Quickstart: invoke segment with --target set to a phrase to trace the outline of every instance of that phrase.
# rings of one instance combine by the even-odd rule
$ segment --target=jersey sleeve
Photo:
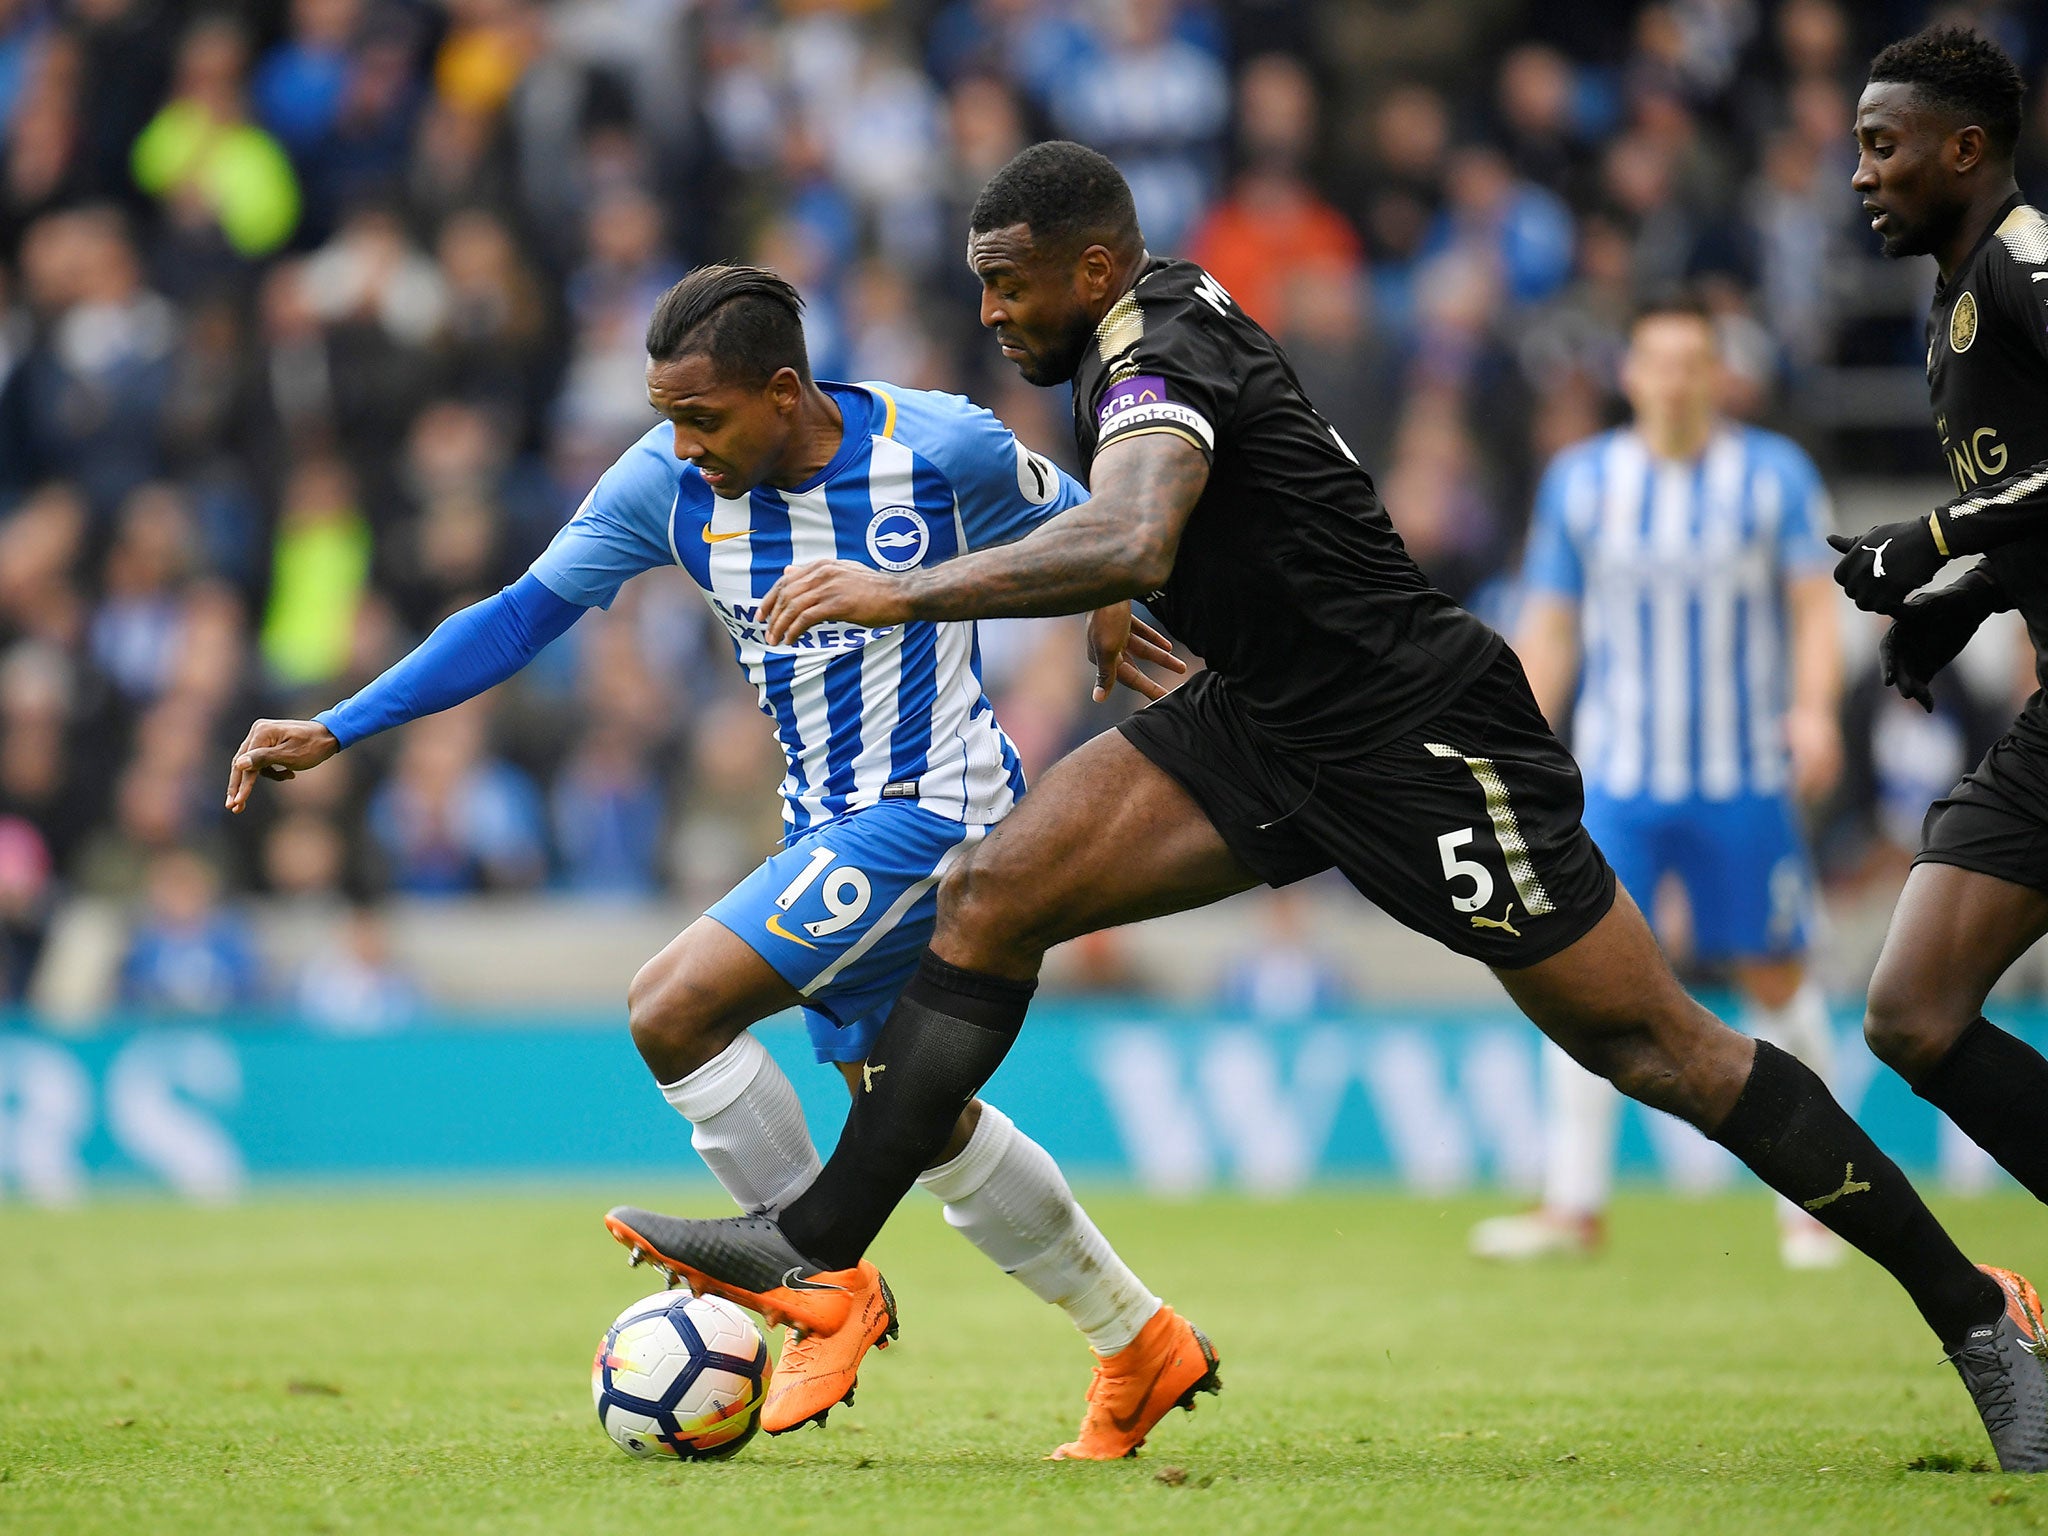
[[[2048,360],[2048,222],[2032,207],[2021,207],[2000,226],[1996,238],[2004,253],[2004,259],[1996,259],[1988,266],[1993,299],[2003,311],[2002,318],[2014,326],[2039,357]]]
[[[969,549],[1015,542],[1052,517],[1087,499],[1087,489],[1044,456],[1031,450],[992,412],[962,400],[919,433],[922,441],[909,444],[936,464],[952,489]]]
[[[341,748],[394,726],[453,707],[509,678],[573,625],[586,609],[549,590],[530,571],[510,587],[444,620],[423,643],[356,694],[314,717],[315,722],[327,726]]]
[[[1776,466],[1783,496],[1779,525],[1779,566],[1784,577],[1795,580],[1830,575],[1839,557],[1825,542],[1833,527],[1832,500],[1818,469],[1804,451],[1788,442],[1784,443]]]
[[[1191,295],[1147,301],[1143,282],[1106,315],[1097,332],[1106,353],[1119,356],[1110,380],[1095,404],[1096,454],[1122,439],[1167,432],[1185,439],[1212,461],[1219,430],[1227,428],[1235,412],[1243,369],[1233,360],[1225,319],[1235,302],[1210,275],[1202,273]]]
[[[667,428],[658,428],[626,452],[598,481],[578,511],[531,566],[529,571],[561,599],[586,607],[609,608],[623,583],[638,573],[672,562],[668,528],[677,493],[675,464],[663,445]]]
[[[1540,594],[1575,600],[1584,596],[1584,574],[1578,549],[1572,535],[1566,513],[1572,477],[1584,471],[1573,456],[1562,456],[1552,462],[1538,487],[1520,580],[1525,595]]]

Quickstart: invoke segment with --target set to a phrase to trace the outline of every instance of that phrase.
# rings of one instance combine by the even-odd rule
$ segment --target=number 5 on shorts
[[[1475,829],[1469,826],[1439,836],[1437,843],[1446,882],[1454,883],[1463,877],[1473,882],[1472,890],[1465,895],[1452,894],[1452,904],[1455,911],[1468,915],[1485,907],[1491,902],[1495,886],[1492,874],[1485,866],[1473,860],[1458,857],[1458,851],[1474,841]]]
[[[1529,917],[1541,917],[1556,909],[1538,877],[1499,771],[1493,760],[1465,755],[1454,747],[1439,743],[1425,743],[1426,750],[1436,757],[1462,760],[1482,792],[1494,839],[1506,871]],[[1453,896],[1454,910],[1466,914],[1475,913],[1489,902],[1495,889],[1490,871],[1474,861],[1457,857],[1457,851],[1473,841],[1476,832],[1470,826],[1439,836],[1438,845],[1446,881],[1471,878],[1475,888],[1466,896]],[[1486,926],[1476,916],[1474,926]]]

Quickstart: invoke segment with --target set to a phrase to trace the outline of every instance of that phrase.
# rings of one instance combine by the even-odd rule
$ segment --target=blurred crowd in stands
[[[360,904],[379,895],[558,890],[607,899],[715,897],[775,839],[780,764],[767,727],[681,576],[644,577],[500,693],[358,748],[229,819],[219,810],[229,752],[256,715],[310,715],[376,673],[446,614],[516,578],[619,450],[648,427],[640,338],[652,299],[695,262],[743,258],[779,268],[804,290],[817,372],[969,392],[1044,451],[1071,463],[1065,395],[1023,386],[977,330],[964,214],[984,178],[1033,137],[1074,136],[1112,153],[1131,180],[1153,251],[1195,257],[1287,346],[1309,392],[1374,472],[1405,539],[1437,581],[1491,613],[1515,564],[1532,481],[1555,448],[1615,420],[1615,363],[1632,302],[1681,279],[1712,296],[1734,368],[1732,408],[1801,437],[1833,476],[1939,475],[1917,364],[1929,269],[1877,260],[1849,189],[1851,108],[1872,50],[1938,14],[1994,33],[2041,79],[2048,20],[2036,3],[1807,0],[335,0],[0,0],[0,996],[21,996],[53,908],[74,892],[135,902],[141,915],[122,979],[131,1000],[197,1008],[255,1000],[268,985],[223,897]],[[1918,807],[2011,707],[2000,675],[1890,745],[1873,729],[1828,844],[1837,873],[1913,836]],[[998,625],[986,640],[990,690],[1034,768],[1100,726],[1069,624]],[[2022,166],[2037,200],[2048,195],[2048,92],[2036,92]],[[357,970],[375,974],[375,926],[360,926]],[[1851,708],[1890,717],[1867,685]]]

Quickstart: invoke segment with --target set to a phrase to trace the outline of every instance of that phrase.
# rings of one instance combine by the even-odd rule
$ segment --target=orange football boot
[[[1077,1439],[1055,1449],[1047,1459],[1109,1460],[1135,1456],[1152,1428],[1175,1406],[1192,1410],[1197,1392],[1219,1393],[1218,1355],[1206,1336],[1164,1304],[1127,1347],[1108,1357],[1099,1357],[1087,1395],[1088,1407]]]
[[[1998,1283],[2006,1296],[2006,1314],[2021,1332],[2023,1346],[2038,1356],[2048,1349],[2048,1326],[2044,1326],[2042,1301],[2035,1288],[2026,1278],[2012,1271],[1988,1265],[1977,1265],[1979,1269]]]
[[[816,1422],[823,1423],[831,1408],[852,1399],[860,1363],[870,1348],[885,1348],[897,1336],[899,1321],[893,1294],[875,1266],[864,1259],[852,1268],[797,1277],[792,1271],[783,1285],[756,1292],[716,1279],[664,1252],[630,1222],[629,1208],[619,1208],[605,1217],[607,1229],[640,1261],[649,1261],[683,1281],[694,1293],[717,1295],[758,1313],[771,1325],[786,1325],[789,1331],[762,1410],[761,1427],[773,1436]],[[630,1216],[643,1218],[652,1214],[631,1211]]]

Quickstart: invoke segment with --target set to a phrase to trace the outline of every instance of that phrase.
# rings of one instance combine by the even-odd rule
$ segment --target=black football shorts
[[[1932,803],[1923,825],[1922,847],[1914,862],[1952,865],[2048,892],[2048,702],[2036,693],[2010,729],[1990,749],[1983,760],[1947,796]]]
[[[1616,877],[1582,824],[1583,788],[1577,765],[1542,719],[1517,659],[1504,645],[1494,663],[1429,721],[1388,744],[1341,764],[1314,760],[1276,745],[1243,715],[1220,676],[1204,672],[1122,723],[1120,730],[1139,751],[1188,790],[1242,864],[1277,887],[1335,867],[1365,896],[1402,923],[1496,969],[1534,965],[1568,947],[1607,914],[1615,899]]]

